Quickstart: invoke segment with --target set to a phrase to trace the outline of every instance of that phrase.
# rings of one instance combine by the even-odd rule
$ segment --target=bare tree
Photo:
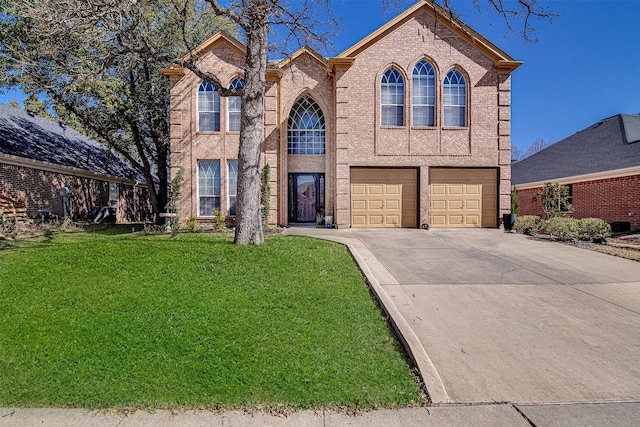
[[[518,146],[512,146],[511,150],[511,154],[512,162],[516,162],[520,161],[537,153],[541,151],[550,145],[544,139],[540,138],[536,138],[531,144],[524,149]]]
[[[241,124],[238,163],[237,224],[234,242],[241,244],[261,244],[264,240],[260,214],[260,163],[263,135],[263,114],[268,52],[290,52],[290,47],[325,45],[337,22],[330,13],[329,0],[304,0],[298,3],[281,0],[231,0],[223,2],[216,0],[104,0],[98,3],[76,0],[0,1],[9,13],[0,9],[0,18],[4,17],[3,44],[9,27],[15,26],[9,5],[20,3],[32,11],[30,16],[19,22],[18,28],[31,25],[34,20],[40,23],[41,31],[50,25],[54,33],[28,34],[32,50],[38,50],[38,36],[44,36],[48,48],[66,44],[79,51],[103,59],[103,68],[94,73],[95,82],[86,74],[72,82],[76,97],[70,102],[58,96],[65,90],[52,90],[50,83],[65,84],[45,74],[41,82],[29,81],[27,88],[45,90],[68,111],[87,111],[80,108],[85,100],[81,92],[82,85],[87,84],[97,92],[108,94],[107,99],[119,105],[111,95],[118,86],[105,71],[117,60],[135,59],[139,67],[118,81],[129,82],[131,93],[148,102],[154,99],[167,104],[166,93],[151,93],[152,86],[138,86],[134,77],[155,72],[148,66],[164,61],[184,67],[214,86],[221,96],[241,96]],[[244,88],[227,89],[211,74],[200,68],[191,54],[198,44],[198,29],[206,28],[208,13],[234,25],[246,45]],[[121,145],[123,136],[128,137],[124,155],[148,175],[153,166],[149,159],[165,163],[157,168],[166,172],[166,159],[168,155],[168,135],[158,134],[158,127],[166,128],[167,113],[155,116],[151,126],[137,126],[139,118],[148,115],[149,108],[123,115],[124,122],[109,123],[108,115],[99,116],[105,128],[95,129],[95,119],[90,115],[81,115],[101,138],[116,146]],[[513,32],[518,24],[523,28],[517,31],[527,40],[534,39],[535,29],[531,23],[537,19],[551,19],[553,15],[534,0],[511,2],[501,0],[473,1],[479,12],[485,4],[503,19]],[[74,67],[75,53],[67,49],[61,56],[53,50],[47,60],[59,67]],[[159,21],[177,32],[162,32],[159,37],[147,37],[144,30],[155,26]],[[455,15],[455,0],[442,0],[446,16],[453,20]],[[188,61],[166,46],[176,47],[175,39],[181,41]],[[158,144],[146,148],[143,143],[145,134],[151,138],[157,137]],[[409,0],[382,0],[383,4],[408,4]],[[88,44],[86,40],[100,40],[101,36],[111,43]],[[6,51],[0,50],[0,66],[6,63]],[[40,63],[36,60],[28,64],[36,72]],[[65,33],[65,27],[75,31],[72,38]],[[111,116],[119,117],[119,109],[111,109]],[[100,77],[107,77],[107,84],[100,83]],[[166,189],[159,199],[166,200]],[[163,204],[158,200],[156,204],[160,210]],[[166,174],[159,178],[166,182]],[[436,0],[423,0],[435,4]],[[205,4],[211,9],[205,12]]]

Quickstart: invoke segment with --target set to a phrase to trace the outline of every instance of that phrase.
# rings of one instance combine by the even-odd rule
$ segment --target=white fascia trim
[[[635,175],[640,175],[640,166],[634,166],[632,167],[614,170],[581,175],[547,180],[513,185],[517,190],[521,190],[544,187],[547,182],[558,183],[562,185],[574,184],[574,183],[591,181],[609,179]]]
[[[136,186],[139,182],[135,180],[127,179],[104,174],[100,174],[77,168],[68,166],[63,166],[41,161],[0,153],[0,162],[11,165],[58,173],[91,179],[95,179],[105,181],[114,182]]]

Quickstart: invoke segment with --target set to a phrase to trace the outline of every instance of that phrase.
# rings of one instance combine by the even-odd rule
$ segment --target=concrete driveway
[[[351,244],[362,257],[366,267],[381,287],[396,313],[415,334],[412,351],[417,354],[423,351],[423,375],[438,403],[484,403],[507,402],[522,404],[593,402],[640,402],[640,263],[553,242],[537,241],[518,234],[507,234],[495,229],[444,230],[391,229],[352,229],[348,230],[300,230],[294,234],[310,234]]]

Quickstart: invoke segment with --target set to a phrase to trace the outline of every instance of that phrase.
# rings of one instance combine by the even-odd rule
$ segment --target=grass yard
[[[228,236],[204,234],[173,235],[57,233],[44,240],[14,243],[0,242],[0,406],[115,408],[229,408],[267,406],[295,409],[326,407],[366,408],[404,406],[424,400],[403,355],[345,248],[334,243],[299,237],[273,236],[261,247],[234,246]]]

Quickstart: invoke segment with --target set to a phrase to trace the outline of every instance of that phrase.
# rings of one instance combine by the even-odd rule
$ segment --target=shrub
[[[261,218],[263,227],[268,227],[268,220],[270,209],[270,198],[271,194],[270,181],[270,167],[267,163],[263,168],[261,172]]]
[[[576,240],[580,234],[580,228],[579,221],[570,217],[554,217],[542,223],[544,230],[551,236],[563,241]]]
[[[188,219],[186,224],[189,231],[192,232],[196,232],[198,228],[198,225],[196,217],[194,215],[190,215]]]
[[[598,218],[586,218],[579,220],[579,238],[582,240],[586,240],[595,242],[604,240],[610,233],[611,229],[609,224],[603,220]]]
[[[526,216],[517,217],[514,229],[516,232],[521,233],[532,236],[538,233],[542,227],[542,221],[540,217],[531,215],[524,215]]]
[[[519,213],[519,198],[518,193],[515,187],[513,187],[511,193],[511,213],[514,214],[518,215]]]
[[[214,218],[213,221],[213,226],[214,230],[221,230],[225,228],[226,226],[226,221],[225,217],[220,210],[214,210],[213,213]]]
[[[570,192],[568,186],[555,183],[547,182],[544,187],[539,190],[532,201],[536,203],[540,201],[542,207],[544,218],[549,219],[560,215],[567,212],[572,212],[573,208],[570,202]]]

